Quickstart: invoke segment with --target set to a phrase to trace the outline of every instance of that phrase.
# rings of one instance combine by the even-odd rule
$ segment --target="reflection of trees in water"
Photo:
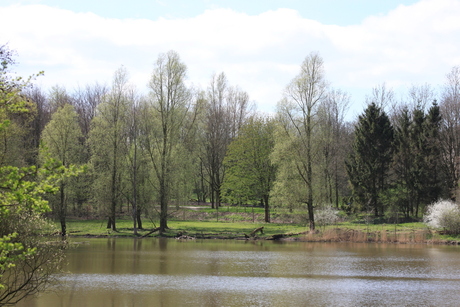
[[[133,242],[133,252],[132,267],[131,272],[134,274],[138,274],[142,273],[142,270],[140,264],[141,264],[141,260],[142,242],[144,240],[140,239],[134,239]]]

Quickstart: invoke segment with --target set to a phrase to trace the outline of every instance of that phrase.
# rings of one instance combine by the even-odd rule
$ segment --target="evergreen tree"
[[[441,167],[442,160],[441,153],[440,137],[441,121],[442,121],[440,108],[435,101],[429,110],[425,120],[424,127],[426,142],[426,146],[424,146],[426,171],[427,172],[426,181],[426,187],[425,189],[427,193],[425,201],[425,204],[429,204],[437,200],[441,197],[449,197],[449,191],[445,190],[443,182],[445,182]]]
[[[387,181],[392,160],[394,136],[394,130],[386,113],[373,102],[367,108],[363,114],[359,116],[358,124],[355,128],[355,139],[352,148],[352,152],[346,162],[348,176],[353,188],[354,195],[361,204],[365,205],[367,210],[374,210],[375,215],[383,214],[384,209],[379,198],[381,193],[387,189]]]
[[[395,188],[391,190],[395,194],[399,194],[395,198],[391,197],[392,201],[396,200],[396,206],[403,212],[406,217],[409,217],[413,212],[414,190],[414,183],[412,169],[413,171],[413,161],[414,153],[411,138],[411,127],[412,121],[411,114],[407,108],[404,108],[398,116],[396,120],[395,137],[394,173],[396,177]]]

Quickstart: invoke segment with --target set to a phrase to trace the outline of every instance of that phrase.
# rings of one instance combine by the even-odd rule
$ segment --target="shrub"
[[[428,206],[426,213],[423,218],[424,222],[429,226],[435,228],[443,228],[450,233],[456,234],[460,234],[460,209],[459,205],[449,200],[440,200]]]
[[[325,205],[321,207],[315,212],[315,220],[318,225],[324,227],[324,226],[336,223],[338,221],[339,217],[338,215],[339,211],[332,206],[330,205]]]

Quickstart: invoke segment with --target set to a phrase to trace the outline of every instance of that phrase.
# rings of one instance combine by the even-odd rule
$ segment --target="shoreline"
[[[119,235],[115,233],[103,234],[93,234],[89,233],[83,234],[70,233],[66,238],[125,238],[136,239],[159,238],[173,239],[182,241],[195,240],[228,240],[251,241],[268,241],[291,242],[322,242],[326,243],[333,242],[366,243],[421,244],[452,245],[460,245],[460,241],[456,240],[447,240],[440,238],[437,232],[426,230],[416,230],[404,232],[390,233],[387,231],[379,231],[365,232],[360,230],[336,228],[322,232],[309,233],[309,231],[298,233],[293,233],[255,236],[249,236],[243,233],[232,233],[226,232],[225,234],[200,232],[202,233],[184,232],[175,233],[173,230],[169,234],[142,235],[127,234]]]

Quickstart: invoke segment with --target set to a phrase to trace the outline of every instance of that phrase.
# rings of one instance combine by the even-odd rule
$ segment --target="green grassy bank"
[[[156,237],[160,236],[187,239],[264,239],[272,239],[338,242],[342,241],[359,242],[430,243],[440,243],[459,244],[460,237],[447,235],[429,228],[421,222],[404,223],[361,215],[353,216],[343,216],[335,223],[327,226],[318,224],[315,232],[311,233],[308,228],[307,212],[301,211],[279,210],[271,210],[271,223],[264,223],[264,209],[259,207],[249,207],[223,206],[217,211],[204,204],[179,207],[172,209],[168,223],[169,229],[166,233],[151,232],[159,225],[158,221],[143,218],[143,229],[138,230],[138,237]],[[95,219],[88,219],[84,217],[69,219],[67,223],[67,230],[70,237],[76,236],[97,237],[134,237],[133,224],[128,211],[118,216],[117,223],[117,231],[113,231],[106,228],[107,219],[103,218]],[[253,232],[263,226],[262,231]]]
[[[138,237],[157,237],[161,236],[175,238],[202,239],[272,239],[338,242],[345,241],[356,242],[409,243],[417,243],[458,244],[460,238],[446,235],[429,229],[422,223],[380,224],[363,224],[348,222],[342,222],[318,228],[314,233],[310,233],[305,224],[270,223],[239,221],[232,222],[224,221],[203,221],[181,220],[172,220],[168,222],[169,228],[167,232],[160,235],[158,232],[150,233],[156,227],[155,223],[144,221],[144,229],[138,230]],[[117,231],[107,230],[106,225],[106,220],[82,220],[74,219],[68,221],[68,232],[70,237],[134,237],[131,219],[125,217],[117,220]],[[260,230],[255,234],[251,232],[263,226],[263,234]]]

